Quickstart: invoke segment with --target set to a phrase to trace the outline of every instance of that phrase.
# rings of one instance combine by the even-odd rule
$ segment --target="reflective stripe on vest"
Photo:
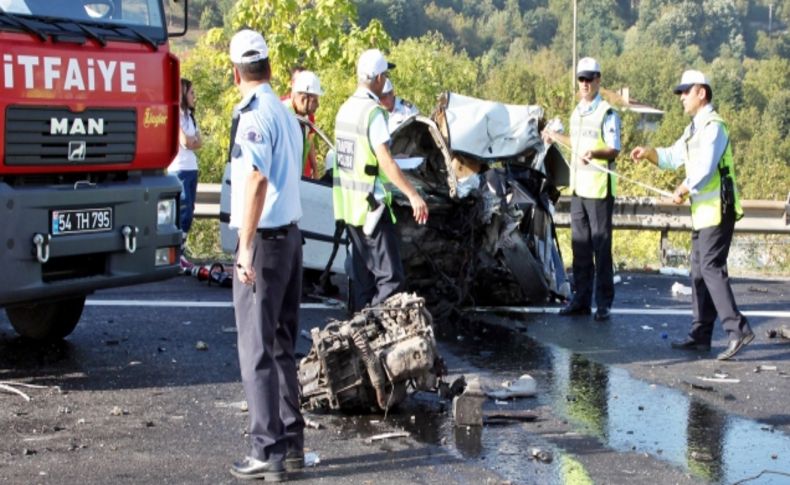
[[[734,191],[734,204],[736,221],[743,217],[743,213],[736,187],[733,161],[731,147],[728,141],[725,150],[717,164],[717,168],[711,176],[709,181],[695,195],[691,196],[691,210],[692,226],[694,230],[715,226],[721,224],[722,210],[721,177],[721,170],[726,171],[731,179]],[[729,141],[728,129],[724,121],[715,111],[711,111],[698,122],[699,126],[694,133],[689,136],[690,128],[686,129],[685,160],[687,166],[700,158],[702,147],[702,134],[706,126],[711,123],[720,123]]]
[[[335,219],[345,221],[347,225],[362,226],[370,209],[369,201],[372,197],[379,168],[378,162],[370,144],[368,134],[369,125],[374,116],[381,112],[386,117],[386,110],[369,97],[352,96],[341,107],[337,115],[335,125],[335,145],[336,153],[334,165],[333,198]],[[390,205],[391,195],[385,188],[385,204]]]
[[[607,195],[610,175],[581,161],[581,156],[589,151],[606,149],[608,147],[603,138],[603,122],[608,112],[613,109],[606,101],[600,100],[595,110],[589,113],[582,115],[577,107],[572,114],[570,124],[570,133],[572,149],[571,164],[571,176],[570,187],[576,195],[587,198],[604,199]],[[588,162],[605,168],[614,169],[613,162],[603,159],[594,159]],[[611,195],[615,196],[616,178],[611,177]]]

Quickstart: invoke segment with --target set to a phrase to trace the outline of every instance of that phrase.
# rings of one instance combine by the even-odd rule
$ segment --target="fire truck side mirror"
[[[167,21],[168,37],[180,37],[186,35],[188,28],[188,0],[163,0],[164,2],[165,12]]]

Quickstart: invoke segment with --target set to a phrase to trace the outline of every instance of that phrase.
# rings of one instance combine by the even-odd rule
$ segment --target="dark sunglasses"
[[[583,83],[591,83],[594,79],[595,78],[582,77],[578,77],[578,82]]]

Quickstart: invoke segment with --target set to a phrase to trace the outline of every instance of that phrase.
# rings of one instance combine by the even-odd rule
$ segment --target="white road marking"
[[[112,306],[127,307],[131,306],[146,307],[213,308],[233,308],[233,303],[229,301],[195,301],[173,300],[113,300],[87,299],[86,306]],[[498,312],[536,314],[557,314],[561,307],[519,306],[499,306],[497,307],[480,307],[468,308],[467,311],[482,313],[494,313]],[[625,315],[647,315],[656,316],[660,315],[683,316],[692,316],[692,310],[676,309],[645,308],[639,309],[619,308],[613,308],[610,313]],[[781,318],[790,318],[790,311],[769,311],[756,310],[742,312],[745,316]],[[324,303],[302,303],[299,308],[308,310],[331,309],[341,309],[341,306]]]
[[[561,307],[538,307],[516,306],[500,306],[498,307],[482,307],[468,308],[469,311],[481,313],[494,313],[498,312],[513,313],[544,314],[557,314]],[[612,314],[633,315],[648,315],[655,316],[659,315],[688,316],[692,315],[692,310],[651,308],[635,309],[624,308],[620,309],[614,308],[610,310]],[[790,318],[790,311],[769,311],[755,310],[753,311],[741,311],[746,316],[784,318]]]
[[[233,308],[233,303],[229,301],[194,301],[172,300],[111,300],[89,299],[85,302],[87,306],[111,306],[128,307],[132,306],[137,307],[170,307],[193,308]],[[300,309],[339,309],[341,307],[324,303],[301,303]]]

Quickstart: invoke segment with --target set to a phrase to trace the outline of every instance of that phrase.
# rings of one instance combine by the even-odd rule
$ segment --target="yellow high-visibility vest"
[[[572,114],[570,124],[570,134],[572,149],[570,186],[574,194],[585,198],[604,199],[608,194],[607,188],[610,178],[609,174],[597,169],[590,165],[596,165],[613,170],[615,162],[603,159],[593,159],[587,164],[581,161],[581,157],[588,151],[606,149],[607,145],[604,140],[602,127],[605,117],[613,108],[605,100],[600,100],[595,110],[582,115],[577,107]],[[611,177],[611,195],[615,197],[616,183],[616,177]]]
[[[692,226],[695,230],[720,225],[722,215],[722,173],[731,178],[732,182],[736,220],[740,220],[743,216],[743,211],[740,202],[740,198],[736,186],[736,181],[731,147],[729,143],[729,134],[726,124],[717,112],[710,111],[698,120],[696,129],[693,134],[688,127],[684,135],[686,136],[684,161],[687,167],[699,159],[702,146],[702,134],[706,126],[711,123],[718,123],[722,125],[728,140],[726,148],[717,165],[718,169],[714,171],[710,179],[703,188],[699,190],[697,194],[691,196],[691,208]]]
[[[368,133],[370,121],[381,112],[387,121],[387,112],[382,106],[368,96],[355,96],[349,98],[341,107],[336,117],[335,128],[335,145],[336,153],[334,165],[333,198],[335,219],[344,221],[347,225],[362,226],[370,209],[369,201],[373,196],[377,176],[383,183],[387,179],[381,174],[377,158],[369,142]],[[386,184],[382,183],[385,193],[384,201],[389,208],[391,202],[391,194],[386,188]]]

